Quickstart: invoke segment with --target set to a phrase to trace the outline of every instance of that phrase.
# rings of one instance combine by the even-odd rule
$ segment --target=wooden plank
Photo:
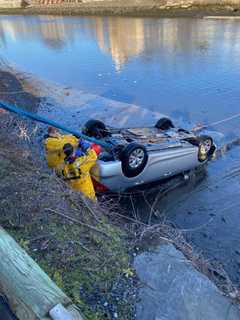
[[[47,319],[49,310],[50,310],[59,303],[64,306],[68,306],[72,304],[71,300],[64,294],[39,266],[14,240],[5,230],[0,227],[0,291],[2,291],[8,299],[11,308],[19,320]]]

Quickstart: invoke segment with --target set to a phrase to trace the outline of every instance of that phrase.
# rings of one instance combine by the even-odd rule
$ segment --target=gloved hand
[[[91,145],[88,141],[81,139],[79,141],[78,149],[81,149],[85,154],[86,152],[91,146]]]
[[[84,153],[83,150],[81,148],[77,148],[75,152],[75,156],[78,158],[79,157],[81,157],[85,155],[85,151]]]

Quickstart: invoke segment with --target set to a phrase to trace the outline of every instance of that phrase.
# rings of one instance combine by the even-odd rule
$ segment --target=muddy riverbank
[[[118,16],[159,17],[192,17],[217,16],[239,16],[240,12],[240,4],[232,2],[230,3],[226,2],[218,4],[211,4],[214,2],[203,2],[203,4],[195,4],[191,2],[176,2],[168,4],[166,1],[138,1],[132,0],[127,2],[127,4],[123,1],[120,0],[116,1],[100,1],[86,2],[75,4],[67,3],[69,4],[47,5],[34,5],[23,8],[0,8],[0,14],[33,15],[109,15]]]

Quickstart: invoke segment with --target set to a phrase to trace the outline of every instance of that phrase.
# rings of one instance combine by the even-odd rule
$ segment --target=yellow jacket
[[[72,135],[60,135],[59,133],[59,136],[53,137],[48,137],[44,142],[46,157],[47,162],[49,167],[52,168],[59,169],[59,165],[60,167],[64,162],[65,155],[63,151],[63,146],[67,143],[69,143],[73,145],[73,147],[77,147],[78,143],[78,138]]]

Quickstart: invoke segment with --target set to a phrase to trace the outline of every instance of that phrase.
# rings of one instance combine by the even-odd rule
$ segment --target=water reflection
[[[7,45],[6,41],[3,40],[7,36],[10,41],[16,41],[20,38],[30,41],[35,38],[41,39],[46,45],[52,48],[60,48],[65,46],[66,40],[71,41],[72,30],[67,34],[65,25],[61,18],[56,19],[53,17],[43,17],[30,17],[26,18],[22,17],[10,18],[6,17],[0,20],[0,33],[2,42]]]
[[[48,47],[54,49],[59,50],[72,43],[77,39],[79,34],[83,36],[87,39],[97,41],[99,47],[105,54],[110,54],[115,64],[116,70],[120,70],[123,65],[130,59],[137,56],[142,55],[146,60],[153,57],[158,50],[164,50],[168,58],[174,57],[170,55],[177,51],[190,54],[197,49],[203,51],[208,50],[211,45],[216,44],[220,37],[224,44],[223,49],[227,51],[230,50],[236,50],[240,51],[240,24],[235,21],[209,21],[186,19],[158,19],[126,18],[119,17],[73,18],[48,16],[28,17],[5,17],[0,18],[0,37],[1,45],[6,47],[9,41],[16,41],[20,38],[29,41],[36,39],[40,39]]]
[[[134,18],[114,17],[66,17],[44,16],[0,16],[0,33],[1,55],[17,65],[23,70],[55,82],[96,94],[109,99],[140,105],[152,111],[167,114],[186,123],[214,121],[239,112],[239,84],[240,66],[239,62],[240,48],[240,21],[227,20],[177,19]]]
[[[119,71],[123,65],[127,62],[129,58],[140,55],[144,50],[144,19],[132,19],[114,18],[110,17],[104,25],[103,19],[99,18],[96,19],[96,26],[97,38],[99,46],[104,52],[110,53],[115,63],[116,70]],[[103,36],[107,33],[107,37]]]

